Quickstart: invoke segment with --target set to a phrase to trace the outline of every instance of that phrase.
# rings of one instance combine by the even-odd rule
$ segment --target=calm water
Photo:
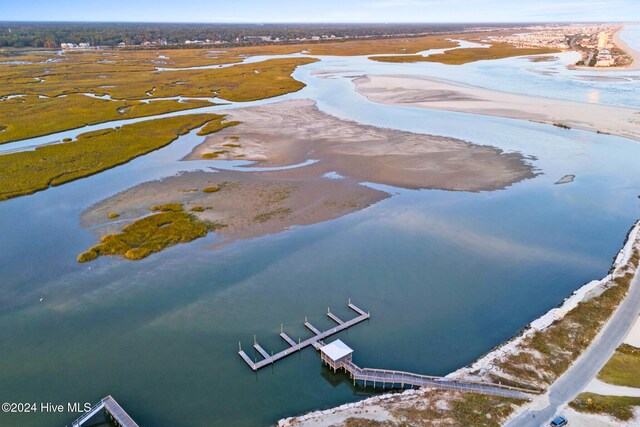
[[[604,275],[638,213],[640,143],[620,138],[512,120],[373,104],[354,92],[350,79],[339,76],[387,72],[443,76],[490,87],[504,75],[506,91],[557,94],[569,99],[588,100],[590,90],[599,90],[598,101],[630,106],[637,98],[639,82],[585,82],[573,71],[547,76],[527,69],[551,65],[516,59],[449,67],[432,64],[377,64],[363,59],[328,58],[297,70],[295,76],[310,85],[301,92],[280,98],[313,98],[324,112],[368,124],[452,136],[537,157],[530,162],[543,174],[502,191],[475,193],[389,189],[395,196],[357,213],[328,222],[210,250],[216,235],[168,250],[137,263],[103,258],[89,264],[77,265],[75,257],[96,241],[90,231],[79,227],[79,213],[93,203],[136,184],[190,169],[206,169],[212,162],[177,162],[203,138],[190,134],[163,149],[101,174],[30,196],[0,203],[0,400],[20,402],[93,402],[111,393],[141,425],[267,425],[282,417],[364,398],[371,392],[353,388],[345,375],[332,374],[322,368],[316,352],[310,348],[254,375],[237,354],[238,341],[250,349],[254,332],[266,350],[281,350],[280,322],[293,338],[308,336],[302,324],[305,316],[318,327],[327,327],[326,306],[343,318],[352,315],[345,309],[348,297],[372,314],[371,320],[339,336],[355,349],[355,362],[362,366],[397,369],[440,375],[469,363],[555,305],[583,283]],[[74,414],[14,416],[0,415],[0,426],[70,424]],[[344,71],[335,78],[319,78],[310,72],[321,69]],[[576,174],[575,183],[557,186],[553,183],[566,174]]]

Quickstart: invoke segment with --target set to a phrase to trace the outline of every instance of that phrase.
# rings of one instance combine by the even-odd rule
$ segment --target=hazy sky
[[[370,0],[177,0],[114,0],[102,1],[80,0],[0,0],[0,20],[81,21],[136,21],[159,22],[491,22],[518,21],[522,22],[539,21],[640,21],[640,0]]]

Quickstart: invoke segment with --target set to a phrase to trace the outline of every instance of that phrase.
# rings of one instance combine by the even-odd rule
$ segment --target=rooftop
[[[320,351],[333,360],[336,361],[352,353],[354,351],[344,343],[338,339],[320,348]]]

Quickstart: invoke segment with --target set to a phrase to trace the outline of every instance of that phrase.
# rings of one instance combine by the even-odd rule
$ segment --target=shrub
[[[183,207],[182,204],[178,203],[168,203],[168,204],[152,206],[150,210],[154,212],[179,212],[183,211]]]

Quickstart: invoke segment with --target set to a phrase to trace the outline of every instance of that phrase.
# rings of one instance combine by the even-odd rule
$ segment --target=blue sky
[[[0,20],[77,21],[134,21],[157,22],[497,22],[566,21],[640,21],[640,0],[369,0],[223,0],[172,0],[110,0],[106,1],[76,0],[0,0]]]

